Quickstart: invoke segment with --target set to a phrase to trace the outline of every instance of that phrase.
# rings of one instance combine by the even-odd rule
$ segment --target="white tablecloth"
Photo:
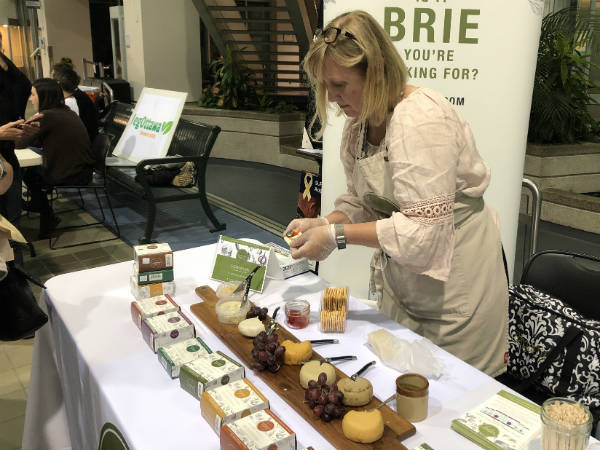
[[[127,262],[58,276],[48,281],[45,296],[51,322],[36,335],[22,449],[98,449],[100,429],[107,421],[117,426],[131,449],[219,449],[218,437],[201,416],[198,401],[180,388],[178,380],[171,380],[142,338],[130,315],[129,279],[133,263]],[[403,442],[409,449],[426,442],[435,449],[480,449],[476,445],[450,429],[451,421],[503,388],[498,382],[438,348],[434,354],[446,365],[440,380],[430,380],[428,419],[416,424],[417,434]],[[349,375],[366,363],[377,358],[366,346],[366,335],[375,329],[386,328],[399,337],[412,341],[416,335],[358,301],[351,299],[347,332],[339,335],[329,334],[325,337],[339,337],[340,344],[317,347],[322,356],[356,354],[359,360],[341,363],[339,367]],[[212,349],[232,354],[188,309],[198,301],[193,289],[202,284],[218,285],[208,278],[214,250],[212,245],[175,253],[174,266],[177,291],[175,298],[196,327],[197,333]],[[311,302],[311,325],[303,330],[292,330],[299,339],[319,338],[317,313],[320,296],[327,283],[313,274],[303,274],[284,281],[268,280],[263,294],[252,294],[251,300],[270,309],[291,299],[304,298]],[[271,409],[297,433],[299,447],[308,446],[323,450],[333,448],[312,427],[247,368],[246,375],[270,401]],[[379,362],[363,375],[373,383],[375,396],[386,398],[395,391],[395,379],[400,374]],[[535,440],[529,448],[540,446]]]

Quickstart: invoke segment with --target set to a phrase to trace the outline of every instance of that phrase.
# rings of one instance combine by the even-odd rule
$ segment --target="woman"
[[[80,78],[73,68],[72,62],[67,58],[62,58],[61,62],[58,63],[53,66],[53,77],[59,84],[63,92],[65,103],[72,110],[79,115],[87,130],[89,138],[92,143],[98,132],[98,115],[95,107],[91,99],[85,93],[78,89]]]
[[[285,231],[301,230],[302,234],[291,241],[292,257],[323,260],[337,247],[344,248],[346,243],[378,248],[371,262],[371,283],[384,313],[472,365],[493,376],[504,372],[507,348],[508,294],[502,259],[499,232],[492,212],[484,203],[482,196],[490,181],[490,171],[478,153],[469,126],[443,97],[434,91],[406,84],[407,72],[403,61],[382,27],[367,12],[355,11],[336,17],[313,42],[302,64],[316,93],[317,115],[326,127],[328,101],[336,104],[347,117],[340,152],[347,179],[347,192],[336,199],[334,211],[323,218],[292,220]]]
[[[24,181],[28,186],[31,196],[31,202],[30,209],[40,211],[40,239],[47,236],[52,227],[51,221],[57,222],[52,216],[47,198],[43,190],[44,186],[69,185],[86,185],[91,181],[94,162],[90,141],[85,127],[78,116],[65,105],[61,88],[55,80],[47,78],[43,78],[35,81],[31,90],[30,100],[35,110],[42,114],[31,118],[27,122],[39,121],[39,128],[34,132],[22,137],[17,143],[18,147],[34,146],[42,148],[42,167],[31,167],[24,173]]]

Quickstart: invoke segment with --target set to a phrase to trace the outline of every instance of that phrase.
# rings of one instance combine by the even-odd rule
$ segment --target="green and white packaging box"
[[[193,361],[186,363],[182,365],[179,374],[180,386],[186,391],[199,400],[202,393],[244,378],[245,370],[243,366],[218,350],[217,352],[201,356]]]
[[[260,410],[226,425],[238,439],[242,441],[248,449],[267,450],[273,448],[280,450],[296,450],[296,438],[295,434],[285,427],[282,424],[274,415],[266,410]]]
[[[187,340],[163,347],[159,347],[157,354],[159,361],[171,378],[175,378],[179,377],[180,369],[183,364],[188,363],[204,355],[211,354],[211,349],[206,345],[202,339],[196,338]]]
[[[138,273],[134,266],[134,270],[133,274],[136,278],[137,284],[140,285],[145,285],[154,283],[165,282],[169,282],[174,280],[174,274],[173,269],[167,269],[155,271]]]

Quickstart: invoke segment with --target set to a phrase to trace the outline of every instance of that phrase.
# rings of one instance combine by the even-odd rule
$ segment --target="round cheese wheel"
[[[338,388],[344,395],[343,400],[343,404],[349,406],[360,406],[368,404],[371,400],[373,396],[373,388],[371,382],[365,378],[359,377],[355,382],[350,378],[344,378],[338,381]]]
[[[303,388],[306,389],[308,388],[308,382],[311,380],[317,380],[320,373],[323,372],[327,375],[327,384],[331,385],[335,382],[336,378],[335,369],[331,364],[327,363],[322,363],[317,360],[307,362],[303,365],[300,371],[300,383]]]
[[[310,341],[304,341],[297,343],[295,343],[289,340],[285,340],[280,344],[286,349],[283,355],[284,364],[291,365],[299,365],[303,361],[311,359],[312,353],[312,346]]]
[[[265,331],[265,325],[256,317],[251,318],[241,321],[238,325],[238,329],[243,336],[250,337],[256,337],[260,332]]]
[[[383,436],[384,430],[384,424],[382,415],[379,409],[371,411],[362,410],[364,411],[349,410],[344,416],[342,422],[342,430],[345,437],[353,441],[361,443],[372,443],[378,440]]]

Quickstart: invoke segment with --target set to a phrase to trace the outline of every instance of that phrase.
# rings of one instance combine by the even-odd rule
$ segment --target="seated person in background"
[[[62,89],[66,105],[79,115],[87,130],[91,143],[98,133],[98,116],[96,108],[91,99],[85,93],[78,89],[80,78],[73,68],[72,64],[68,58],[62,58],[61,62],[58,63],[53,66],[53,77],[58,83]]]
[[[29,210],[40,210],[40,239],[46,238],[57,221],[53,216],[46,196],[42,189],[46,186],[71,185],[86,185],[91,181],[94,161],[90,140],[84,125],[78,116],[65,105],[61,88],[55,80],[47,78],[43,78],[35,81],[31,90],[30,101],[34,107],[43,116],[34,118],[39,122],[39,127],[35,132],[23,137],[17,141],[17,147],[25,147],[32,145],[42,148],[43,165],[30,168],[24,173],[24,180],[30,190],[31,198]]]

